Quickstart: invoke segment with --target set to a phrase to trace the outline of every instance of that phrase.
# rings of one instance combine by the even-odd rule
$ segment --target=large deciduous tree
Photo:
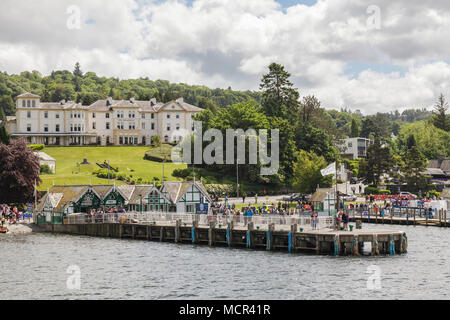
[[[0,144],[0,203],[24,203],[33,200],[35,181],[38,185],[41,181],[39,177],[40,170],[39,159],[27,145],[24,140],[12,140],[10,145]]]
[[[324,169],[327,165],[327,161],[323,157],[319,156],[313,152],[304,151],[300,149],[296,163],[294,165],[294,176],[292,185],[294,189],[298,192],[305,194],[311,194],[316,190],[317,186],[324,187],[331,187],[332,183],[332,176],[323,177],[320,170]]]

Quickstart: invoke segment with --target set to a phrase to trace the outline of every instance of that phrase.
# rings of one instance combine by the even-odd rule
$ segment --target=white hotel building
[[[132,98],[128,100],[114,100],[110,98],[98,101],[89,106],[84,106],[71,101],[62,101],[58,103],[46,103],[40,102],[40,96],[29,93],[17,96],[16,117],[7,117],[7,130],[14,137],[24,137],[30,144],[64,145],[151,145],[151,136],[158,135],[162,142],[177,142],[183,139],[184,134],[193,132],[193,115],[202,111],[202,109],[184,102],[182,98],[166,103],[161,103],[153,99],[149,101],[137,101]]]

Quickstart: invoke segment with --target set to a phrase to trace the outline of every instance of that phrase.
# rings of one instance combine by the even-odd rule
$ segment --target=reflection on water
[[[307,299],[448,299],[447,293],[450,286],[450,267],[446,266],[450,254],[450,230],[433,227],[385,226],[374,226],[369,228],[404,230],[408,236],[408,254],[403,256],[384,257],[330,257],[222,248],[127,240],[110,239],[48,234],[38,234],[0,237],[2,277],[0,284],[0,299]],[[377,265],[381,270],[381,291],[367,290],[367,283],[371,274],[366,273],[370,265]],[[70,274],[66,270],[70,266],[78,266],[81,271],[81,290],[68,290],[66,283]]]

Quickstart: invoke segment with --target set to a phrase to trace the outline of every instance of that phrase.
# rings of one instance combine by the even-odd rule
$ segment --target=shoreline
[[[0,238],[1,236],[16,235],[21,235],[34,233],[41,232],[45,232],[46,230],[40,226],[39,226],[35,224],[31,221],[30,222],[26,221],[20,221],[19,223],[13,224],[5,223],[4,226],[8,229],[8,233],[0,233]]]

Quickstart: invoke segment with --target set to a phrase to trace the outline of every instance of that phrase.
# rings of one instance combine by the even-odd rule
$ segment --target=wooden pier
[[[357,256],[365,254],[374,255],[388,255],[405,254],[407,250],[407,237],[405,233],[400,231],[367,230],[339,231],[328,229],[302,231],[295,225],[290,225],[290,230],[282,229],[277,230],[275,224],[270,224],[265,229],[255,228],[252,222],[248,223],[247,228],[241,227],[236,227],[231,223],[225,226],[219,226],[212,222],[207,226],[200,226],[195,221],[191,226],[187,226],[178,221],[174,224],[131,224],[109,223],[87,224],[43,224],[47,231],[58,233],[99,237],[105,237],[186,244],[205,245],[212,247],[227,247],[274,251],[283,251],[293,253],[308,253],[320,255],[332,255],[336,256],[351,255]]]

